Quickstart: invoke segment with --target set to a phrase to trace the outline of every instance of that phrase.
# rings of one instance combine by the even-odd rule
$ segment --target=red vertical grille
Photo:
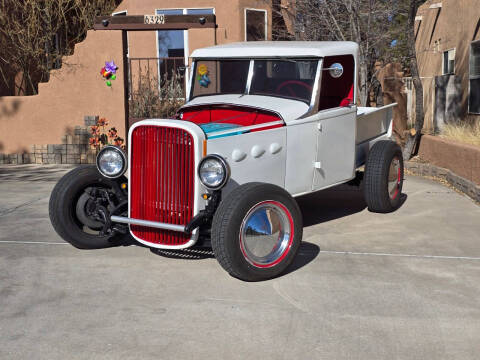
[[[194,194],[194,143],[192,135],[183,129],[157,126],[139,126],[133,130],[131,140],[130,211],[131,218],[181,225],[185,225],[193,218]],[[168,245],[172,246],[186,244],[191,236],[183,233],[135,225],[131,225],[132,233],[140,239],[155,244]]]

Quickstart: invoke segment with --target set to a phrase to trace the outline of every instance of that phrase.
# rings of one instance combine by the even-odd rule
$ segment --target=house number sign
[[[165,24],[165,18],[164,14],[160,14],[156,15],[144,15],[144,24]]]

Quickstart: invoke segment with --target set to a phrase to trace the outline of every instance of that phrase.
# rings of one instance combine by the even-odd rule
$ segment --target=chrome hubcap
[[[290,249],[293,239],[293,220],[288,210],[281,203],[274,201],[266,201],[256,205],[250,209],[243,220],[240,231],[240,244],[242,252],[248,262],[257,267],[270,267],[280,262],[286,255]]]
[[[401,181],[400,161],[396,156],[392,161],[390,165],[388,177],[388,189],[389,195],[392,200],[395,199],[398,195],[400,187]]]

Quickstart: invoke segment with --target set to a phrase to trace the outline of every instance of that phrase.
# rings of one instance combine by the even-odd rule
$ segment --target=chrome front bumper
[[[133,225],[137,225],[168,230],[180,232],[186,232],[186,225],[177,225],[164,223],[131,218],[111,215],[111,222],[123,223]]]

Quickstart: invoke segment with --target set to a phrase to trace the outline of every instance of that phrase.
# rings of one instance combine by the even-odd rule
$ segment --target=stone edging
[[[474,183],[457,175],[448,169],[443,168],[427,163],[423,163],[408,161],[405,164],[405,169],[414,175],[424,176],[442,180],[446,182],[454,188],[468,196],[476,202],[480,204],[480,187]]]

